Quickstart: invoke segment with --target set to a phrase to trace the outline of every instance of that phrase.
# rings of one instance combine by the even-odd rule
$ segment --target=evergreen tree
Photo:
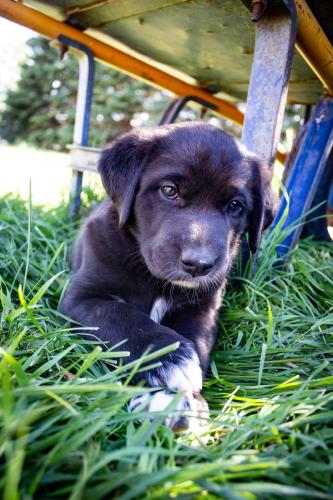
[[[72,142],[78,75],[78,63],[71,53],[61,60],[57,49],[51,47],[46,39],[39,37],[28,40],[29,53],[28,58],[21,68],[21,74],[16,89],[8,91],[1,116],[0,136],[10,143],[26,142],[41,148],[63,150]],[[112,68],[97,62],[96,67],[89,145],[98,147],[103,146],[117,136],[130,129],[131,123],[149,125],[156,123],[168,100],[165,94]]]

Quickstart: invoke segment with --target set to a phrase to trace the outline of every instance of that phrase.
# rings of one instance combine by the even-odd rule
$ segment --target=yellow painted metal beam
[[[295,0],[295,4],[297,12],[297,18],[298,24],[296,48],[326,88],[329,93],[333,96],[333,47],[307,4],[305,0]]]

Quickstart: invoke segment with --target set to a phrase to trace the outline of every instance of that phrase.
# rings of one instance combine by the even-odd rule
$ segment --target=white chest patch
[[[168,304],[164,298],[160,297],[161,298],[157,298],[153,304],[150,314],[150,318],[157,323],[161,323],[165,315],[168,310]]]

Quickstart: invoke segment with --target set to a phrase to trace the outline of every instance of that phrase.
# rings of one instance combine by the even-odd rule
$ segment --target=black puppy
[[[203,123],[184,123],[149,129],[139,129],[122,136],[102,153],[98,168],[105,188],[111,200],[104,201],[86,221],[76,246],[73,262],[74,276],[62,304],[62,311],[81,325],[99,327],[96,336],[110,346],[127,339],[125,347],[130,353],[127,361],[135,360],[149,349],[153,351],[177,342],[178,349],[160,359],[161,366],[140,374],[148,385],[184,392],[177,407],[198,414],[206,409],[206,404],[199,394],[202,387],[202,378],[208,366],[210,353],[216,338],[217,316],[221,301],[221,293],[238,250],[242,235],[247,231],[251,252],[257,252],[261,233],[272,221],[275,201],[270,185],[271,172],[267,165],[251,154],[247,153],[237,141],[219,129]],[[144,401],[150,411],[163,410],[173,398],[173,393],[166,390],[152,396],[138,397],[132,401],[131,408]],[[166,423],[172,427],[188,426],[190,422],[170,416]]]

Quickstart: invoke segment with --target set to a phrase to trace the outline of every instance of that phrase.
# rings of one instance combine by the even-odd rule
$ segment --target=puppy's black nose
[[[198,251],[193,250],[191,251],[183,251],[181,258],[182,265],[184,270],[185,271],[190,274],[194,277],[196,276],[200,276],[208,274],[213,267],[215,263],[214,259],[210,256],[205,253]]]

